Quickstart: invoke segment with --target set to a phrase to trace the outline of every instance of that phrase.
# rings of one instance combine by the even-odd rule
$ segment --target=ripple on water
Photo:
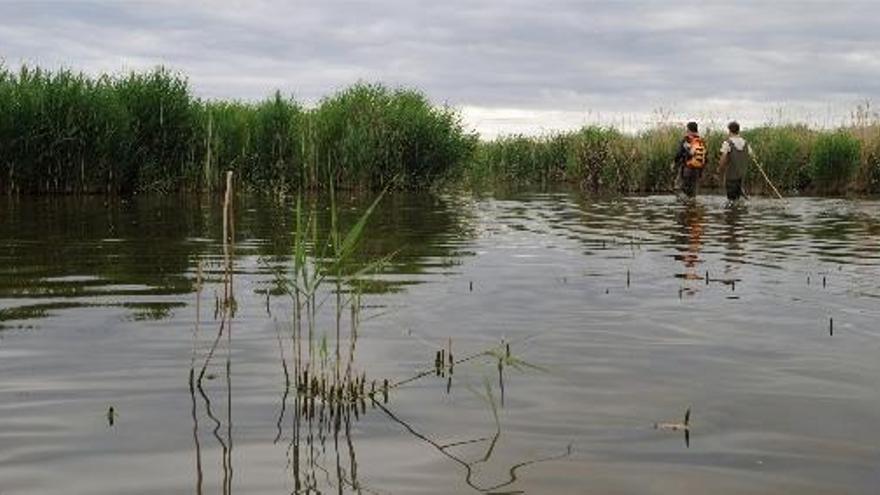
[[[379,271],[357,285],[364,295],[355,366],[372,379],[413,380],[393,390],[388,403],[370,407],[341,423],[336,438],[326,421],[294,431],[294,416],[304,414],[285,384],[281,354],[289,364],[295,349],[288,338],[294,306],[275,274],[290,271],[295,224],[292,204],[242,196],[236,227],[239,237],[235,250],[235,317],[218,340],[223,268],[221,211],[212,198],[137,198],[124,205],[73,197],[53,202],[27,197],[0,211],[0,488],[48,492],[116,493],[217,491],[232,474],[234,488],[250,493],[293,492],[296,478],[331,492],[341,480],[347,491],[414,493],[473,493],[474,485],[492,491],[634,493],[874,493],[878,482],[880,399],[875,379],[880,371],[877,299],[880,295],[880,202],[792,197],[784,203],[756,197],[745,206],[725,209],[723,198],[710,196],[685,206],[666,196],[593,199],[566,192],[488,196],[391,195],[379,205],[356,261],[392,255]],[[318,294],[328,309],[316,321],[313,344],[326,356],[334,356],[333,291]],[[219,343],[200,390],[188,388],[194,338],[197,358]],[[654,422],[679,421],[688,406],[693,410],[688,447],[680,433],[653,429]],[[339,223],[352,226],[369,199],[351,198],[342,207]],[[457,359],[472,357],[439,375],[433,368],[438,351],[451,347]],[[197,273],[204,281],[195,332]],[[320,230],[330,224],[326,207],[315,216]],[[354,286],[342,283],[345,298]]]

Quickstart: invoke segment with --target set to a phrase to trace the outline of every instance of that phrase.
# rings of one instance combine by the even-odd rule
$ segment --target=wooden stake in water
[[[628,289],[630,286],[631,275],[630,274],[630,270],[627,270],[626,277],[626,285]]]
[[[448,360],[448,364],[449,374],[451,375],[453,372],[454,361],[452,351],[452,339],[453,338],[449,337],[448,342],[448,354],[447,356]]]
[[[833,317],[830,317],[829,320],[829,335],[832,336],[833,336]]]

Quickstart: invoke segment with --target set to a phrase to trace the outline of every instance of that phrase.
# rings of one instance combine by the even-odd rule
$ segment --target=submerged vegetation
[[[673,174],[669,167],[681,133],[679,126],[660,125],[633,135],[599,126],[535,137],[514,135],[483,142],[464,127],[456,110],[434,105],[419,91],[360,83],[328,96],[311,108],[278,93],[261,102],[204,100],[193,96],[185,76],[164,69],[96,78],[67,70],[52,72],[26,66],[15,72],[0,66],[0,191],[7,193],[120,193],[219,190],[222,170],[233,170],[245,189],[278,194],[320,189],[332,183],[343,189],[380,189],[395,181],[396,188],[423,188],[454,179],[471,185],[571,183],[593,193],[665,192],[672,187]],[[867,105],[855,111],[851,125],[832,130],[815,130],[802,125],[771,125],[747,130],[744,134],[766,168],[771,180],[789,193],[880,193],[880,127],[877,116]],[[711,151],[703,188],[718,187],[717,152],[726,134],[718,128],[705,133]],[[763,181],[755,175],[746,179],[751,193],[765,192]]]

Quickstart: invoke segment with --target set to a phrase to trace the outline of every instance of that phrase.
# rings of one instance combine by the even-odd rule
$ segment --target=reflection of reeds
[[[191,415],[193,423],[193,439],[195,451],[196,462],[195,466],[196,476],[195,494],[202,495],[203,475],[201,445],[199,434],[198,409],[195,394],[195,363],[198,347],[201,316],[201,294],[203,286],[202,271],[202,264],[200,260],[197,265],[196,286],[196,316],[193,334],[193,342],[191,360],[191,364],[189,372],[189,389],[191,400]]]
[[[223,296],[215,302],[215,317],[219,314],[221,318],[217,333],[205,357],[197,377],[195,373],[198,352],[201,317],[201,294],[203,286],[203,280],[201,262],[197,267],[196,292],[196,322],[193,334],[193,346],[189,376],[189,384],[192,403],[193,435],[196,453],[196,493],[202,494],[203,473],[201,445],[199,437],[198,412],[197,402],[195,396],[197,390],[204,403],[205,412],[214,424],[213,435],[221,447],[223,476],[222,493],[229,494],[232,490],[233,470],[232,403],[231,359],[232,333],[232,321],[235,309],[233,278],[234,266],[234,241],[235,237],[233,191],[233,173],[228,171],[223,210]],[[226,388],[226,437],[220,434],[223,423],[213,411],[209,394],[205,390],[203,380],[208,376],[207,372],[225,333],[226,339],[225,382]]]
[[[393,413],[386,405],[379,404],[375,405],[392,420],[400,425],[413,436],[421,440],[458,465],[464,470],[464,481],[468,486],[481,493],[522,493],[518,491],[499,491],[512,485],[518,481],[518,471],[526,466],[563,458],[569,456],[571,452],[570,444],[563,453],[517,462],[509,467],[507,479],[490,485],[485,485],[474,478],[476,468],[482,464],[488,463],[492,458],[502,434],[502,428],[497,404],[490,385],[486,381],[485,386],[485,395],[476,393],[483,398],[491,410],[494,426],[494,431],[492,435],[442,444],[416,428]],[[487,445],[483,454],[474,460],[468,460],[453,451],[457,447],[473,445],[483,443]]]
[[[510,344],[502,341],[500,345],[459,358],[454,357],[452,338],[447,339],[435,355],[434,367],[396,381],[369,375],[356,361],[362,310],[361,279],[380,269],[385,260],[357,265],[352,258],[369,218],[379,200],[374,201],[349,231],[340,232],[336,217],[335,200],[332,193],[329,232],[319,229],[317,211],[299,199],[296,208],[296,227],[291,268],[277,273],[276,282],[289,297],[292,307],[288,332],[276,324],[278,350],[284,381],[274,443],[288,442],[287,455],[294,493],[318,493],[329,487],[357,492],[374,493],[359,480],[358,466],[351,426],[371,409],[378,408],[403,425],[389,410],[393,391],[422,378],[438,374],[446,379],[446,392],[451,393],[452,377],[456,367],[484,357],[486,364],[498,364],[502,408],[504,401],[504,372],[506,368],[534,367],[512,355]],[[205,353],[200,353],[203,275],[201,262],[196,269],[196,316],[189,378],[196,463],[195,493],[203,493],[203,440],[199,426],[199,405],[208,419],[210,431],[221,451],[223,494],[231,493],[233,484],[232,375],[231,368],[232,322],[236,309],[233,280],[235,235],[232,179],[229,175],[224,205],[223,288],[215,303],[219,326]],[[490,388],[486,394],[496,426],[494,435],[445,445],[432,441],[435,446],[467,468],[465,481],[474,488],[481,485],[473,479],[473,467],[492,459],[501,435],[499,412]],[[221,417],[203,379],[214,377],[208,371],[226,335],[225,373],[226,417]],[[469,462],[451,452],[456,446],[473,444],[487,442],[486,452],[479,460]],[[516,483],[518,469],[550,457],[515,464],[509,470],[509,479],[489,489],[496,489]],[[336,341],[332,343],[334,332],[320,333],[329,318],[333,320]],[[328,448],[334,448],[335,467],[328,466]],[[419,438],[428,438],[410,426],[406,427]]]
[[[451,357],[451,339],[447,348],[437,351],[433,368],[394,382],[384,379],[380,381],[372,380],[370,386],[366,386],[366,375],[352,378],[349,388],[337,389],[314,375],[304,375],[300,382],[306,384],[294,394],[294,415],[287,460],[294,479],[294,493],[318,493],[322,486],[336,487],[341,493],[344,487],[356,492],[374,493],[358,479],[357,458],[351,433],[351,423],[366,413],[367,407],[378,409],[416,438],[422,440],[464,469],[464,483],[481,492],[490,493],[512,485],[518,481],[519,470],[530,465],[570,456],[571,446],[561,453],[515,463],[507,469],[508,476],[506,480],[486,486],[476,479],[478,466],[487,463],[493,458],[502,433],[498,404],[487,380],[484,394],[476,392],[490,408],[495,426],[491,435],[466,440],[443,443],[433,439],[393,413],[389,401],[389,391],[437,373],[437,365],[442,368],[441,375],[449,374],[449,381],[454,366],[484,358],[489,363],[497,363],[500,369],[508,367],[541,369],[512,355],[509,343],[504,342],[488,350],[478,352],[457,360]],[[481,443],[486,445],[484,453],[474,460],[468,460],[453,449]],[[335,468],[328,469],[323,463],[328,441],[332,441],[335,457]],[[329,372],[321,376],[332,379],[334,374]],[[348,459],[343,458],[343,449]]]

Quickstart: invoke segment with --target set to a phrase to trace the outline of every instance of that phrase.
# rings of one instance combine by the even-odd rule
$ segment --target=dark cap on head
[[[696,133],[698,132],[698,124],[692,121],[687,123],[687,130],[691,132]]]
[[[732,133],[737,135],[740,131],[740,127],[739,123],[735,121],[731,121],[728,125],[728,130]]]

